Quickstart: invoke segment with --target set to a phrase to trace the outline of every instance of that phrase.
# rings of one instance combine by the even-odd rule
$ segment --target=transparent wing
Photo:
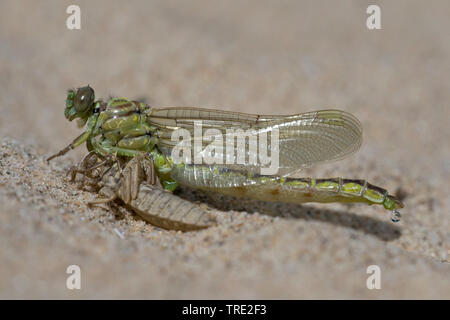
[[[199,164],[194,154],[213,157],[219,167],[250,172],[259,172],[260,168],[275,163],[278,169],[277,175],[289,175],[303,168],[325,162],[341,159],[358,150],[362,141],[362,127],[357,118],[346,112],[338,110],[323,110],[293,115],[283,116],[277,115],[267,116],[189,107],[177,107],[173,108],[150,109],[148,122],[157,128],[156,133],[159,138],[158,146],[165,155],[172,156],[180,150],[176,145],[189,148],[191,163]],[[222,145],[222,149],[211,149],[212,142],[216,142],[214,146]],[[218,158],[222,158],[222,162],[218,162]]]

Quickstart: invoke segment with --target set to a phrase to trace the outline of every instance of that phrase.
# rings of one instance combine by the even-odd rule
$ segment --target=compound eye
[[[78,89],[74,99],[74,107],[77,112],[82,112],[86,111],[90,107],[94,100],[95,96],[94,91],[91,87],[87,86],[79,89]]]

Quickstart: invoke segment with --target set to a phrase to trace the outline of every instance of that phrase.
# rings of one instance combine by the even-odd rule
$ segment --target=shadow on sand
[[[288,219],[299,219],[320,221],[342,227],[349,228],[368,234],[375,236],[384,241],[391,241],[401,237],[401,229],[389,220],[383,221],[370,217],[364,216],[341,210],[318,209],[311,206],[306,206],[295,204],[267,202],[221,195],[216,193],[200,191],[183,186],[177,190],[175,194],[190,201],[200,201],[220,211],[244,211],[248,213],[253,213],[257,212],[261,214]]]

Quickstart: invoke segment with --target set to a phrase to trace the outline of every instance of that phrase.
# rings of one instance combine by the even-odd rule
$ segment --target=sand
[[[450,68],[449,1],[412,1],[378,2],[382,9],[382,30],[368,31],[365,25],[367,1],[291,1],[274,2],[146,1],[78,1],[82,11],[82,30],[68,30],[65,24],[68,1],[6,1],[0,5],[0,298],[160,298],[235,298],[239,299],[384,298],[450,298],[450,235],[449,198],[450,160],[449,135]],[[326,108],[339,108],[357,115],[364,127],[364,142],[359,152],[345,160],[305,170],[304,176],[362,178],[401,195],[405,203],[402,220],[394,225],[385,210],[378,206],[331,204],[286,205],[221,197],[183,189],[177,195],[208,207],[217,216],[218,226],[197,232],[183,233],[156,228],[120,206],[88,207],[86,203],[97,195],[65,177],[67,170],[87,152],[83,146],[48,165],[43,159],[67,145],[81,130],[63,118],[65,90],[90,83],[98,97],[119,96],[145,100],[153,106],[198,106],[262,114],[297,113]],[[67,266],[78,265],[81,269],[81,290],[66,289]],[[381,267],[381,290],[367,290],[367,268],[370,264]]]

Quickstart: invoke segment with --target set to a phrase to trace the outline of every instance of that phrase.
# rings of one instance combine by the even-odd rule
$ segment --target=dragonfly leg
[[[91,133],[90,131],[87,131],[83,133],[71,142],[68,146],[61,150],[57,153],[47,158],[47,162],[57,157],[59,157],[65,154],[76,147],[85,142],[89,137]]]
[[[98,166],[96,165],[98,161],[98,155],[93,151],[91,151],[87,153],[77,165],[71,167],[66,175],[70,175],[71,179],[69,180],[72,182],[75,180],[77,173],[84,174],[82,175],[86,175],[88,174]]]
[[[134,157],[141,153],[142,153],[142,151],[131,149],[121,148],[113,145],[107,140],[102,141],[98,141],[94,138],[92,138],[90,142],[90,143],[95,151],[99,154],[104,156],[114,154],[117,158],[117,156],[126,157]]]
[[[117,197],[117,196],[116,192],[112,189],[108,187],[102,187],[104,188],[100,189],[99,194],[100,194],[106,197],[102,198],[98,198],[90,201],[87,203],[89,207],[90,206],[98,204],[107,203],[114,201]]]

